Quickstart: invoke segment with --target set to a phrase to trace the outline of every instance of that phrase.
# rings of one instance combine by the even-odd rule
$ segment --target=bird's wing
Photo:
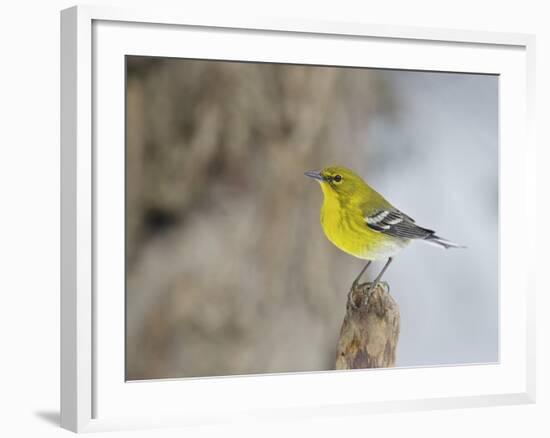
[[[364,217],[366,225],[371,229],[378,232],[392,236],[408,239],[424,239],[434,234],[434,231],[420,227],[414,223],[414,220],[407,215],[398,210],[393,208],[394,209],[379,209],[372,213]]]

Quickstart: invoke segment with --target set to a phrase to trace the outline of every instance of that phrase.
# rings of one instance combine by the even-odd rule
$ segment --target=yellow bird
[[[386,263],[373,282],[370,290],[374,290],[395,255],[413,240],[420,240],[444,248],[465,248],[462,246],[437,236],[434,231],[416,225],[413,219],[394,207],[382,196],[373,189],[351,170],[338,166],[331,166],[319,171],[307,171],[305,175],[319,181],[324,197],[320,215],[320,221],[325,235],[336,247],[349,254],[368,261],[353,283],[352,290],[357,286],[362,276],[372,261],[387,259]]]

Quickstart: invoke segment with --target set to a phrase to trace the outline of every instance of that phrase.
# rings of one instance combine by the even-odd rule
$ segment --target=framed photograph
[[[526,254],[535,254],[535,155],[532,134],[534,37],[526,35],[346,23],[208,16],[79,6],[61,11],[62,159],[61,426],[77,432],[241,421],[534,402],[534,267]]]

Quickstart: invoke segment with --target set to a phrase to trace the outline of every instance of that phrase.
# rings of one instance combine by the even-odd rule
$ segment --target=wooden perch
[[[367,292],[372,283],[364,283],[351,290],[347,300],[346,315],[343,322],[337,347],[336,369],[353,369],[391,367],[395,365],[395,355],[400,329],[400,317],[398,305],[389,294],[389,285],[385,282],[381,282],[372,293]]]

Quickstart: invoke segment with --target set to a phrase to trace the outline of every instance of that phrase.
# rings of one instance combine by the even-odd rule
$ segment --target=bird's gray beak
[[[320,172],[316,171],[308,171],[304,173],[304,175],[310,177],[319,181],[324,181],[324,179]]]

